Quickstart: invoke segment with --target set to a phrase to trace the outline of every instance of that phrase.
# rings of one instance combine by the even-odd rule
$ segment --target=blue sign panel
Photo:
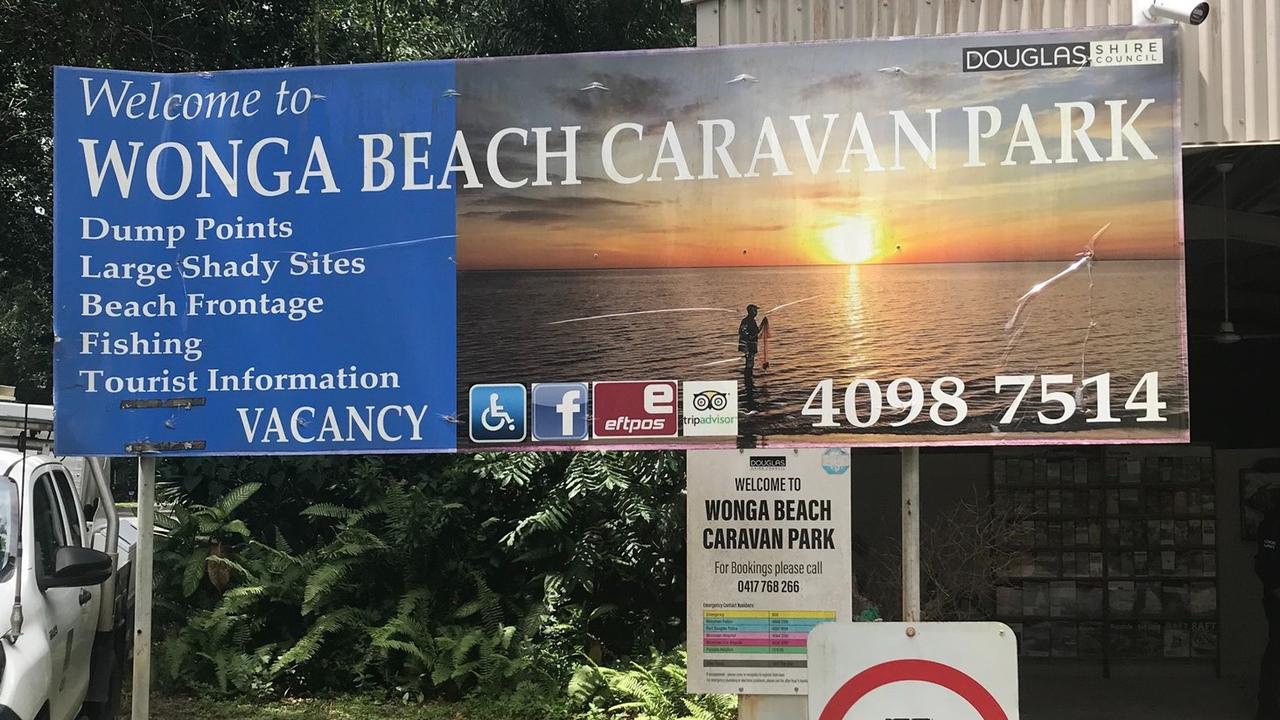
[[[55,174],[56,434],[59,450],[104,455],[138,452],[285,453],[452,450],[456,445],[455,189],[437,186],[424,158],[432,141],[448,145],[455,133],[454,65],[443,63],[171,75],[59,68],[56,73]]]

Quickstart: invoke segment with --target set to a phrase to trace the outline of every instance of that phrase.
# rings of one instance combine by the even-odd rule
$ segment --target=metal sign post
[[[759,695],[739,695],[738,720],[804,720],[807,709],[807,696]]]
[[[902,562],[901,571],[902,601],[902,622],[917,622],[921,620],[919,509],[920,503],[920,453],[918,447],[902,448],[902,512]]]
[[[138,460],[138,535],[134,572],[136,581],[133,650],[132,704],[131,715],[132,720],[145,720],[149,717],[150,663],[151,658],[154,531],[155,467],[156,461],[155,456],[140,456]]]

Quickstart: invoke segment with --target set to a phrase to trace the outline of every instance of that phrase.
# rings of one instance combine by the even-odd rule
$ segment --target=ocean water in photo
[[[1063,374],[1079,379],[1110,372],[1112,413],[1133,429],[1137,413],[1123,408],[1135,384],[1148,372],[1159,372],[1159,392],[1167,422],[1140,426],[1175,433],[1187,427],[1186,382],[1180,326],[1180,265],[1178,261],[1098,261],[1057,282],[1029,302],[1013,330],[1005,329],[1022,294],[1067,267],[1061,262],[741,268],[460,272],[459,277],[459,397],[474,383],[624,380],[738,380],[742,431],[750,444],[829,431],[812,428],[815,419],[799,412],[820,380],[834,380],[836,407],[843,407],[844,389],[856,379],[875,379],[883,389],[896,378],[914,378],[923,385],[926,407],[914,421],[893,428],[905,415],[886,406],[878,426],[857,433],[943,433],[989,437],[1017,390],[994,394],[994,376]],[[757,361],[750,388],[745,385],[743,359],[737,348],[737,327],[748,303],[757,305],[770,318],[769,369]],[[963,379],[969,417],[953,428],[937,428],[928,416],[930,384],[944,375]],[[1001,431],[1113,432],[1117,425],[1088,424],[1085,411],[1059,426],[1040,426],[1035,411],[1057,412],[1055,405],[1040,405],[1037,383],[1013,422],[999,427]],[[679,310],[561,322],[600,315],[674,309]],[[1097,407],[1091,387],[1079,395],[1086,406]],[[854,432],[841,414],[838,418],[846,432]],[[1074,385],[1052,387],[1072,393]]]

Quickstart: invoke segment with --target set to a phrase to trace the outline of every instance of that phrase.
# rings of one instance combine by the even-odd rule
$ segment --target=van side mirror
[[[74,587],[89,587],[101,584],[111,576],[113,570],[111,557],[104,552],[82,547],[63,547],[58,549],[55,556],[54,571],[50,574],[42,576],[41,588]]]

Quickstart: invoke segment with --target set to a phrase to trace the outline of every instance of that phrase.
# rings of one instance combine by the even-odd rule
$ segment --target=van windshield
[[[16,483],[6,478],[0,478],[0,577],[7,573],[14,560],[13,556],[16,544],[11,538],[16,530],[17,490]]]

